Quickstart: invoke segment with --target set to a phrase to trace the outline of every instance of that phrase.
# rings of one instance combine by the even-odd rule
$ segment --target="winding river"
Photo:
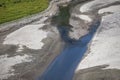
[[[94,35],[94,33],[95,33],[97,29],[100,24],[100,21],[97,21],[91,25],[91,28],[88,34],[82,37],[78,40],[74,40],[69,37],[68,34],[69,29],[66,27],[62,26],[58,27],[58,29],[61,35],[61,38],[66,42],[66,46],[65,47],[61,53],[61,54],[56,57],[53,62],[49,65],[47,69],[43,74],[38,80],[72,80],[72,78],[74,74],[75,70],[80,62],[85,52],[87,51],[88,47],[87,48],[88,44]]]

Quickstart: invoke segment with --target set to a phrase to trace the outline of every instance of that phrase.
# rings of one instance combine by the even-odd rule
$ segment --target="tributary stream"
[[[43,74],[38,80],[72,80],[72,79],[74,75],[75,70],[83,57],[85,52],[86,52],[88,48],[88,44],[91,40],[94,35],[94,34],[96,31],[100,23],[100,21],[97,21],[91,25],[91,28],[88,34],[82,37],[78,40],[74,40],[69,37],[68,34],[69,29],[67,29],[67,28],[63,26],[62,28],[62,26],[58,27],[58,29],[61,35],[61,37],[65,42],[66,44],[64,49],[63,50],[54,60],[48,67],[47,69]]]

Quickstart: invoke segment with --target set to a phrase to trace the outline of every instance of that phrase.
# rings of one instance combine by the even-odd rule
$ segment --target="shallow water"
[[[53,62],[49,65],[47,69],[43,74],[38,80],[72,80],[74,73],[74,72],[81,60],[84,54],[87,50],[87,46],[90,41],[94,35],[94,34],[96,31],[100,23],[98,20],[95,24],[91,25],[91,28],[89,33],[78,40],[74,40],[69,37],[68,34],[68,30],[70,30],[66,27],[59,27],[58,29],[61,34],[62,39],[66,42],[66,45],[64,49],[59,56],[55,58]]]

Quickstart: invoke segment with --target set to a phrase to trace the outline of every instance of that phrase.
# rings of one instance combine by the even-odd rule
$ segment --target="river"
[[[100,25],[100,21],[97,21],[91,25],[91,29],[90,29],[89,33],[82,37],[78,40],[74,40],[69,37],[68,34],[69,29],[67,27],[63,27],[59,26],[58,29],[61,35],[61,37],[65,42],[66,43],[65,47],[61,53],[62,54],[58,55],[48,67],[44,73],[43,74],[38,80],[72,80],[75,70],[80,62],[84,54],[87,50],[88,48],[88,44],[91,40],[99,25]]]

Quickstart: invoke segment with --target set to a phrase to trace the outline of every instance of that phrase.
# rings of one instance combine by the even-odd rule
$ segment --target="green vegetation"
[[[69,13],[70,9],[70,6],[69,5],[67,6],[61,6],[59,7],[59,11],[58,15],[54,16],[53,17],[52,23],[53,21],[53,23],[58,25],[59,26],[71,26],[69,24],[70,12]]]
[[[6,22],[20,18],[30,15],[35,13],[40,12],[44,10],[48,7],[49,1],[50,0],[0,0],[0,24]]]

